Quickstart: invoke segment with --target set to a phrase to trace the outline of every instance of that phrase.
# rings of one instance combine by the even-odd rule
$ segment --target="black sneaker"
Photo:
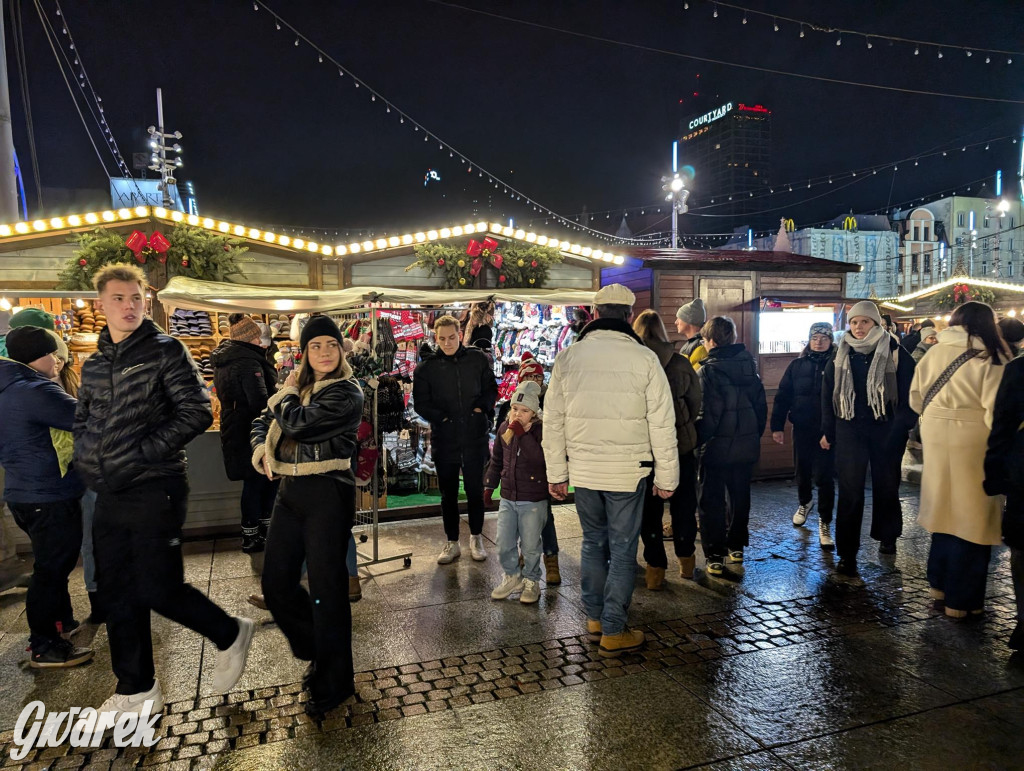
[[[837,573],[846,576],[853,577],[857,575],[857,568],[856,561],[851,558],[841,558],[836,568]]]
[[[252,554],[262,552],[265,546],[265,542],[264,539],[257,535],[253,536],[243,536],[242,551],[247,554]]]
[[[82,630],[82,623],[72,618],[71,620],[61,623],[59,627],[60,635],[65,639],[70,640],[75,635]]]
[[[880,555],[895,555],[897,551],[896,541],[888,541],[884,542],[881,542],[878,550]]]
[[[68,668],[84,664],[93,658],[94,652],[91,648],[79,648],[63,638],[59,638],[51,642],[40,644],[31,649],[30,668]]]

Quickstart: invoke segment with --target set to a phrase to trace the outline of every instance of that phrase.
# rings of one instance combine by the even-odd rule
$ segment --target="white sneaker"
[[[812,503],[808,503],[806,504],[801,504],[793,515],[792,522],[794,526],[803,526],[812,508]]]
[[[482,534],[477,535],[472,535],[470,539],[471,556],[474,561],[483,561],[487,559],[487,553],[485,549]]]
[[[819,540],[821,548],[825,550],[833,550],[835,545],[830,530],[830,523],[819,520]]]
[[[458,541],[448,541],[444,547],[437,560],[437,564],[449,564],[461,555],[461,550]]]
[[[524,580],[520,574],[506,574],[501,584],[492,591],[491,598],[495,600],[501,600],[506,599],[512,594],[521,590],[524,584]]]
[[[132,694],[114,694],[104,701],[96,712],[101,714],[113,712],[114,723],[122,713],[141,713],[147,701],[152,701],[150,715],[157,715],[161,713],[164,707],[164,700],[161,688],[158,680],[154,678],[154,683],[149,691]]]
[[[538,583],[529,579],[524,579],[522,592],[520,598],[520,602],[524,604],[532,604],[538,602],[540,593]]]
[[[236,685],[242,674],[255,632],[256,626],[255,622],[249,618],[235,617],[239,627],[238,634],[233,644],[226,650],[218,652],[212,686],[215,692],[223,694],[228,692]]]

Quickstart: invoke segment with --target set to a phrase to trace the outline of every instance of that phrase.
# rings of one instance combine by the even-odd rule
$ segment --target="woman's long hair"
[[[646,344],[652,342],[669,342],[667,332],[662,319],[658,313],[652,309],[647,309],[642,312],[634,319],[633,326],[633,330],[642,341]]]
[[[975,337],[981,341],[991,357],[994,363],[999,364],[1010,360],[1012,356],[1001,336],[993,309],[987,304],[975,301],[970,301],[963,304],[953,311],[950,318],[949,326],[959,326],[964,328],[970,338]]]
[[[69,363],[64,362],[59,375],[60,384],[66,392],[72,397],[77,398],[80,382],[80,378],[77,372],[71,367]]]
[[[299,365],[297,378],[300,397],[304,399],[312,390],[316,380],[316,374],[313,368],[308,362],[307,354],[303,353],[301,361]],[[343,346],[338,344],[340,356],[338,365],[334,370],[323,377],[324,380],[347,378],[347,373],[351,372],[351,368],[346,361],[346,354]]]

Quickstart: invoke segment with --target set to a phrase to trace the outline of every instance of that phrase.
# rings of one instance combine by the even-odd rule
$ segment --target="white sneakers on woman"
[[[805,504],[801,504],[793,515],[792,522],[794,526],[800,526],[804,525],[810,512],[812,507],[812,503]]]
[[[833,550],[835,545],[831,533],[830,523],[827,523],[819,519],[819,540],[821,548],[825,550]]]

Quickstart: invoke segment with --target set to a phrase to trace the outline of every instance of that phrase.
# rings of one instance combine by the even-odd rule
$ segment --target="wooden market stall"
[[[813,321],[828,320],[839,330],[845,322],[847,273],[859,271],[860,266],[786,252],[754,251],[662,249],[627,249],[628,258],[622,265],[602,269],[601,284],[622,283],[630,287],[638,297],[637,308],[650,307],[660,312],[672,340],[682,342],[674,326],[676,309],[697,297],[703,299],[709,316],[728,315],[737,323],[738,341],[744,343],[757,360],[768,398],[769,415],[777,388],[785,369],[804,347],[808,328]],[[788,432],[785,446],[774,444],[767,428],[762,440],[761,459],[754,472],[757,478],[790,475],[793,469],[792,440]]]
[[[879,301],[883,309],[891,313],[897,321],[909,327],[928,318],[933,319],[941,328],[955,306],[968,300],[979,300],[991,305],[1000,316],[1024,318],[1024,284],[1000,279],[985,279],[963,276],[956,276],[939,283],[896,297],[885,298]]]

